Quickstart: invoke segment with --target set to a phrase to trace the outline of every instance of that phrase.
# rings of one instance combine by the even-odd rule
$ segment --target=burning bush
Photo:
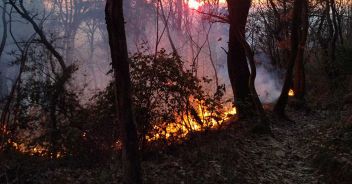
[[[214,94],[205,91],[203,87],[212,81],[206,78],[198,79],[192,70],[186,69],[184,61],[179,57],[162,50],[156,54],[136,53],[131,58],[132,97],[134,105],[134,112],[138,128],[139,137],[142,147],[154,141],[164,141],[168,143],[181,140],[192,132],[205,130],[220,126],[229,116],[236,113],[230,102],[222,100],[225,90],[225,86],[218,86]],[[23,86],[31,90],[20,90],[18,101],[19,116],[16,124],[13,128],[12,138],[10,144],[19,151],[35,155],[58,157],[65,155],[72,155],[87,158],[92,156],[99,157],[103,154],[109,154],[112,148],[119,148],[118,122],[116,124],[115,92],[113,81],[109,84],[107,88],[93,96],[91,103],[86,106],[80,105],[78,93],[68,90],[62,95],[57,106],[57,115],[58,123],[54,133],[50,120],[49,106],[47,97],[52,85],[50,81],[29,79]],[[25,135],[25,141],[15,134],[33,135],[38,130],[36,137],[29,139]],[[35,107],[35,113],[29,111]]]
[[[225,90],[224,86],[218,86],[217,91],[213,94],[209,94],[203,90],[202,84],[207,84],[212,81],[206,78],[198,79],[191,70],[185,69],[185,65],[181,58],[175,55],[166,53],[163,49],[155,55],[143,53],[136,53],[131,58],[131,78],[132,82],[134,110],[138,127],[139,137],[143,146],[149,142],[157,140],[166,140],[170,142],[184,137],[192,131],[199,131],[219,126],[231,113],[235,115],[235,111],[230,104],[228,109],[224,108],[222,98]],[[94,97],[94,111],[99,112],[98,119],[102,119],[106,122],[105,126],[114,127],[112,124],[115,118],[114,114],[114,89],[112,83],[105,90]],[[105,129],[103,125],[98,127]]]
[[[155,58],[153,55],[144,55],[140,53],[135,54],[132,58],[132,79],[134,86],[134,99],[136,106],[137,121],[142,132],[140,139],[149,141],[159,139],[178,139],[186,136],[189,132],[202,130],[220,125],[223,118],[224,110],[222,100],[225,90],[224,86],[218,86],[217,91],[212,95],[204,91],[202,85],[212,82],[208,78],[198,79],[191,70],[185,69],[184,63],[179,56],[164,53],[166,50],[161,50]]]

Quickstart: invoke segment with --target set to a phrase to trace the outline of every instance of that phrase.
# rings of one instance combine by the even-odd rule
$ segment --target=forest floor
[[[229,183],[252,184],[264,183],[273,184],[306,184],[329,183],[350,183],[352,179],[352,133],[351,110],[346,108],[337,111],[329,109],[306,112],[289,111],[288,115],[294,122],[275,120],[272,124],[272,135],[255,134],[252,130],[249,122],[234,122],[232,126],[220,131],[212,131],[197,135],[181,145],[175,145],[165,149],[144,154],[142,165],[145,183]],[[5,161],[1,161],[0,183],[121,183],[121,171],[118,161],[99,167],[84,168],[70,167],[58,164],[43,165],[40,161],[18,160],[16,167]]]
[[[272,125],[272,131],[273,135],[263,135],[241,130],[239,135],[239,127],[234,125],[233,130],[227,130],[223,132],[205,140],[203,136],[196,144],[192,144],[193,151],[187,151],[192,148],[187,146],[177,153],[169,154],[167,159],[160,163],[167,164],[161,167],[157,165],[153,167],[153,161],[143,163],[146,172],[147,183],[245,183],[258,184],[256,183],[300,184],[335,183],[336,179],[326,175],[320,167],[327,169],[332,164],[329,159],[325,165],[321,165],[317,159],[320,155],[325,146],[330,146],[327,138],[332,138],[339,130],[335,128],[331,129],[337,125],[331,126],[337,121],[332,119],[336,115],[330,116],[331,111],[321,111],[316,113],[290,112],[289,114],[295,122],[281,121],[275,121]],[[352,161],[350,151],[348,161]]]

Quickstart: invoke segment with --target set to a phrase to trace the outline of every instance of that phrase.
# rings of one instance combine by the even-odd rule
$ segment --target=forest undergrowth
[[[250,119],[234,122],[226,129],[194,135],[187,142],[156,151],[144,152],[142,164],[144,183],[284,183],[291,184],[298,183],[347,183],[351,181],[352,155],[352,124],[350,116],[349,104],[339,111],[331,109],[323,109],[302,112],[289,109],[288,115],[293,121],[276,120],[272,121],[272,135],[257,134],[253,132]],[[1,183],[120,183],[122,174],[119,165],[119,159],[101,165],[85,166],[81,163],[75,165],[73,160],[42,160],[38,158],[25,158],[20,155],[9,154],[1,156],[8,158],[2,160],[0,173]]]

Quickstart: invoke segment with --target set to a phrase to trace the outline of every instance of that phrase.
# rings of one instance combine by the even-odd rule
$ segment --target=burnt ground
[[[288,115],[294,122],[276,120],[272,122],[272,135],[255,134],[252,130],[250,121],[235,122],[229,127],[223,130],[196,135],[181,145],[175,145],[162,150],[149,152],[144,154],[142,165],[143,169],[143,175],[145,183],[225,183],[256,184],[260,183],[281,184],[352,183],[352,132],[351,111],[347,107],[343,109],[335,110],[328,109],[309,112],[299,112],[291,110]],[[0,183],[104,183],[121,183],[121,173],[119,161],[112,161],[103,166],[86,168],[69,167],[56,163],[48,167],[40,161],[18,159],[12,162],[8,159],[2,162],[0,173]]]

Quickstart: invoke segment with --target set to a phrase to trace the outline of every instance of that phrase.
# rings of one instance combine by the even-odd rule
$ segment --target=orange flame
[[[293,89],[290,89],[288,93],[288,96],[295,96],[295,93]]]
[[[164,122],[158,125],[155,125],[152,130],[145,137],[148,142],[160,140],[167,140],[168,144],[172,141],[177,141],[187,137],[191,132],[198,132],[203,131],[209,129],[213,129],[218,128],[228,122],[229,119],[237,114],[237,109],[229,104],[225,104],[223,108],[218,110],[219,112],[216,113],[208,109],[205,103],[206,102],[195,100],[192,96],[189,100],[192,106],[200,119],[197,122],[190,112],[183,112],[179,114],[177,113],[174,114],[175,120],[174,122]],[[33,156],[39,156],[51,158],[60,158],[65,157],[66,153],[64,149],[56,153],[51,153],[49,147],[50,143],[44,142],[43,144],[31,145],[27,143],[22,143],[9,139],[7,143],[13,148],[17,151],[26,154]],[[117,149],[121,149],[122,145],[118,139],[112,147]],[[83,131],[81,135],[84,140],[88,137],[88,133]]]
[[[202,102],[192,102],[198,106],[197,113],[201,120],[203,124],[200,124],[192,117],[191,113],[175,114],[176,119],[175,122],[163,123],[160,125],[155,125],[153,128],[153,134],[146,136],[146,141],[150,142],[158,140],[163,139],[163,138],[167,140],[171,138],[177,139],[181,139],[186,137],[189,133],[194,132],[198,132],[203,131],[207,129],[214,129],[222,125],[233,116],[237,115],[237,111],[236,107],[226,108],[219,118],[215,118],[214,113],[206,109]]]
[[[16,151],[26,154],[28,154],[32,156],[48,156],[51,158],[60,158],[63,156],[63,152],[60,151],[55,154],[51,153],[49,153],[49,149],[46,147],[41,145],[29,146],[23,143],[18,143],[11,140],[8,140],[8,144],[12,146]]]

